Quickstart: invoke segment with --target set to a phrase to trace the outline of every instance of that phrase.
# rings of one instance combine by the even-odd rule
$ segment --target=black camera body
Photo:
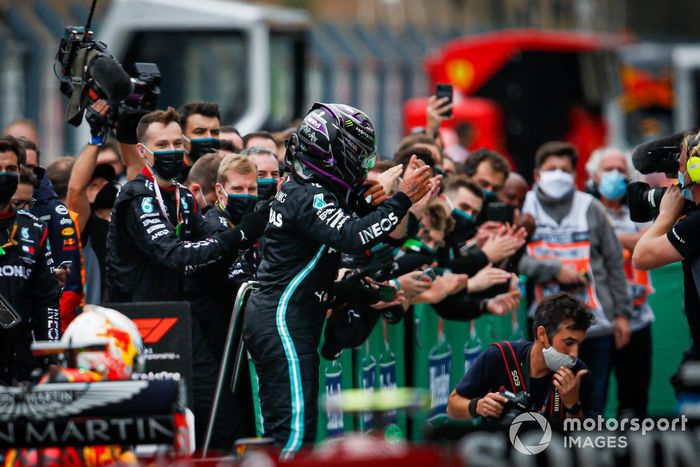
[[[62,76],[69,76],[72,63],[78,49],[89,47],[94,43],[94,33],[88,30],[86,35],[85,27],[80,26],[69,26],[65,28],[63,37],[61,39],[56,57],[56,61],[60,64],[60,72]]]
[[[674,135],[650,141],[636,147],[632,153],[632,163],[636,170],[643,174],[663,173],[669,178],[675,178],[679,170],[679,159],[686,140],[691,133],[679,133]],[[652,188],[644,182],[632,182],[627,187],[626,194],[631,220],[640,223],[652,221],[658,215],[660,202],[667,188]],[[694,137],[687,140],[687,151],[700,144],[700,138]],[[683,211],[686,213],[696,206],[687,200]]]
[[[106,44],[96,40],[90,26],[97,0],[93,0],[91,11],[85,26],[69,26],[65,28],[56,57],[56,62],[59,69],[57,75],[61,82],[60,91],[69,98],[66,113],[66,121],[75,126],[80,126],[86,109],[99,99],[107,100],[111,110],[110,114],[105,117],[88,113],[88,119],[105,120],[110,127],[118,120],[120,112],[127,109],[150,110],[155,109],[160,92],[159,87],[161,76],[157,66],[152,63],[135,63],[136,78],[132,78],[109,52]]]
[[[132,77],[131,81],[133,85],[133,92],[124,102],[125,106],[135,109],[155,110],[160,93],[160,87],[161,75],[158,66],[154,63],[142,63],[138,62],[133,64],[136,72],[136,77]]]
[[[500,422],[502,426],[510,426],[516,417],[523,413],[534,411],[530,393],[522,391],[515,394],[509,391],[505,390],[498,393],[508,400],[503,406],[502,416],[501,417]]]
[[[664,187],[651,188],[649,184],[642,182],[633,182],[628,185],[626,190],[627,203],[630,213],[631,220],[638,223],[643,223],[651,221],[658,215],[661,200],[667,189]],[[695,204],[686,200],[683,211],[686,214],[695,207]]]

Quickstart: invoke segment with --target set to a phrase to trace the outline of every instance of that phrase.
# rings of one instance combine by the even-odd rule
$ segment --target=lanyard
[[[545,411],[548,411],[550,417],[554,417],[556,415],[562,416],[563,408],[560,399],[560,395],[557,389],[553,385],[545,401]],[[530,358],[532,347],[531,347],[526,356],[524,363],[524,367],[522,368],[523,378],[528,388],[530,385]]]
[[[19,243],[15,240],[15,236],[18,228],[16,221],[13,225],[12,229],[7,242],[0,246],[0,255],[4,255],[5,253],[5,248],[15,245]]]
[[[158,183],[154,178],[153,182],[155,193],[159,208],[162,214],[170,225],[173,225],[168,215],[167,208],[164,201]],[[180,191],[179,187],[175,184],[176,212],[176,216],[177,224],[175,227],[176,235],[179,236],[183,222],[183,218],[182,214],[180,210]]]

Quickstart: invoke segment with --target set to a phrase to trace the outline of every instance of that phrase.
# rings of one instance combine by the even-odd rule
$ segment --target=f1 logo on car
[[[179,318],[134,318],[133,321],[136,325],[142,337],[145,344],[154,344],[160,341],[177,322]]]

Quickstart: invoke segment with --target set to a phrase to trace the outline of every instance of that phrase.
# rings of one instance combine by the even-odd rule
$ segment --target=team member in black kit
[[[10,201],[18,186],[20,166],[23,162],[23,152],[17,141],[11,137],[0,138],[0,292],[23,318],[20,323],[8,329],[0,327],[0,384],[8,384],[18,380],[28,380],[35,365],[29,348],[33,340],[56,340],[60,339],[59,297],[60,289],[54,273],[54,266],[48,241],[47,225],[24,209],[15,210]]]
[[[182,170],[184,153],[182,132],[176,111],[170,108],[166,111],[154,111],[142,117],[137,128],[138,150],[147,165],[139,175],[120,190],[112,212],[112,219],[109,227],[106,278],[110,301],[143,301],[182,300],[184,296],[184,276],[186,268],[194,268],[232,257],[239,247],[247,247],[262,231],[261,220],[264,227],[265,215],[251,216],[248,224],[243,223],[236,228],[207,237],[201,234],[202,219],[192,194],[183,186],[173,180]]]
[[[346,105],[316,103],[304,119],[298,133],[291,136],[287,146],[286,162],[291,172],[272,202],[258,274],[260,288],[252,294],[245,314],[244,335],[246,346],[254,361],[260,384],[259,393],[265,432],[283,446],[282,457],[290,457],[306,442],[313,442],[315,437],[319,368],[318,347],[326,310],[332,306],[334,298],[333,282],[337,274],[341,252],[359,253],[386,239],[401,221],[410,207],[428,193],[432,186],[430,169],[412,161],[397,194],[360,219],[351,208],[356,198],[367,198],[366,192],[356,197],[375,158],[375,138],[373,124],[363,112]]]

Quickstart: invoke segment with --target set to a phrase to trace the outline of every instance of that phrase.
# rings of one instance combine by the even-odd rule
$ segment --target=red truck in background
[[[578,147],[580,155],[577,171],[577,183],[581,186],[586,182],[585,163],[592,151],[606,143],[607,129],[604,116],[604,108],[620,91],[620,67],[616,50],[624,41],[621,37],[554,31],[526,30],[503,30],[457,39],[449,42],[425,61],[431,89],[438,83],[452,83],[454,90],[453,118],[443,123],[441,133],[447,145],[456,142],[454,130],[459,123],[469,123],[475,131],[470,150],[485,147],[494,149],[509,157],[515,169],[531,181],[535,150],[543,143],[552,140],[569,141]],[[427,98],[414,98],[404,103],[404,132],[425,125]]]

